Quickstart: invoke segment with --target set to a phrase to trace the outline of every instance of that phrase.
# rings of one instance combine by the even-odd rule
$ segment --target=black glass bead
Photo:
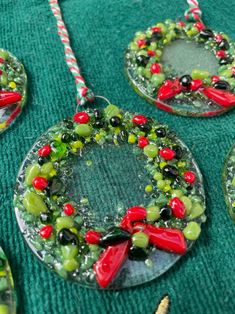
[[[99,120],[103,118],[103,112],[101,110],[95,109],[94,110],[94,118],[97,120]]]
[[[75,245],[78,244],[78,240],[77,236],[68,229],[66,228],[62,228],[58,233],[57,238],[58,242],[62,245],[67,245],[71,244]]]
[[[68,119],[64,119],[63,121],[66,128],[71,129],[73,128],[73,122],[72,121]]]
[[[220,65],[224,65],[231,64],[233,62],[233,58],[231,57],[224,57],[226,58],[221,58],[219,62]]]
[[[149,133],[151,131],[152,127],[149,123],[144,123],[146,124],[142,124],[138,125],[138,127],[140,130],[141,131],[147,133]]]
[[[46,196],[49,197],[51,196],[50,188],[48,185],[44,190]]]
[[[95,128],[103,128],[105,125],[105,121],[99,120],[98,120],[94,122],[93,125]]]
[[[70,136],[70,137],[72,141],[76,141],[79,140],[79,135],[75,133],[72,133]]]
[[[148,257],[148,251],[146,249],[138,247],[132,246],[131,246],[128,253],[130,255],[128,256],[130,260],[143,261],[147,259]]]
[[[136,62],[138,66],[142,66],[145,67],[148,63],[150,58],[147,56],[140,55],[136,57]]]
[[[162,207],[160,210],[160,216],[162,220],[166,221],[170,219],[172,214],[172,211],[170,207],[166,205],[167,206]]]
[[[166,132],[165,128],[161,127],[157,129],[156,128],[155,132],[157,136],[157,137],[162,138],[164,138],[166,136]]]
[[[179,174],[177,168],[175,166],[167,165],[163,167],[162,172],[165,177],[174,179],[178,177]]]
[[[228,42],[227,39],[222,39],[218,46],[218,47],[223,50],[227,50],[231,47],[230,46]]]
[[[131,236],[130,233],[120,228],[115,226],[115,227],[110,228],[106,234],[102,236],[101,241],[100,239],[100,244],[103,246],[110,245],[114,245],[112,244],[123,242],[121,241],[129,240]]]
[[[212,30],[208,29],[205,29],[201,31],[199,35],[201,39],[208,40],[209,38],[213,38],[214,36],[214,34]]]
[[[162,33],[160,32],[153,32],[150,38],[150,42],[155,42],[161,39],[162,39]]]
[[[71,138],[70,134],[66,133],[63,133],[61,137],[61,141],[64,143],[68,143],[71,139]]]
[[[123,142],[126,142],[128,138],[128,132],[125,130],[123,130],[119,133],[118,138],[119,140]]]
[[[40,215],[40,219],[41,223],[46,224],[51,222],[52,221],[52,217],[51,213],[47,212],[42,212]]]
[[[180,159],[182,158],[183,154],[183,149],[179,146],[174,146],[173,149],[175,152],[175,159],[179,160]]]
[[[111,126],[116,127],[120,126],[121,124],[121,118],[117,116],[112,116],[114,117],[111,117],[109,121]]]
[[[38,164],[41,166],[45,163],[47,162],[47,158],[45,157],[40,156],[38,159]]]
[[[220,80],[216,82],[215,82],[213,86],[217,89],[228,90],[230,89],[230,84],[226,81]]]
[[[189,75],[185,75],[181,77],[179,78],[181,79],[179,79],[182,86],[187,87],[189,87],[192,81],[192,77]]]

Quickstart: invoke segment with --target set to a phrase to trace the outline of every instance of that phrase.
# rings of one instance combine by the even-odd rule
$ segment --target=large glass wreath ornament
[[[125,59],[126,72],[131,84],[137,92],[148,101],[154,104],[159,108],[171,113],[183,115],[207,117],[217,115],[227,111],[233,108],[235,104],[235,97],[234,93],[235,85],[235,61],[234,44],[225,33],[214,31],[208,28],[200,21],[194,23],[176,22],[167,20],[163,23],[158,23],[145,31],[136,33],[126,52]]]
[[[15,211],[20,228],[27,242],[38,258],[64,278],[76,281],[87,286],[113,289],[128,287],[152,280],[164,272],[189,250],[201,232],[201,223],[205,221],[205,198],[201,174],[187,147],[165,126],[145,116],[126,112],[113,105],[109,105],[104,110],[90,109],[80,112],[49,129],[45,134],[38,139],[26,157],[20,170],[15,191]],[[78,160],[97,147],[101,150],[114,146],[118,148],[124,145],[133,148],[134,157],[144,161],[148,183],[144,189],[142,202],[120,210],[112,208],[107,224],[102,226],[96,208],[91,208],[89,201],[80,195],[74,200],[76,185],[71,191],[70,187],[73,182],[73,169]],[[85,184],[85,175],[80,184]]]

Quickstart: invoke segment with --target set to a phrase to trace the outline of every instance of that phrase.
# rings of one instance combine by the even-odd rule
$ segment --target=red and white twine
[[[77,91],[77,104],[80,105],[84,105],[87,101],[91,101],[94,99],[94,95],[92,91],[86,86],[84,79],[81,74],[78,64],[73,51],[70,45],[70,41],[68,32],[64,23],[59,5],[58,0],[49,0],[49,4],[52,11],[57,21],[57,27],[59,36],[64,46],[64,50],[65,54],[66,62],[75,80],[76,87]]]
[[[191,21],[201,21],[202,12],[200,8],[199,9],[199,4],[197,0],[187,0],[188,6],[189,4],[189,9],[185,11],[185,19]]]

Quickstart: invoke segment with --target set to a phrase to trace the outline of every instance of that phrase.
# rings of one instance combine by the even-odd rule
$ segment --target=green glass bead
[[[234,88],[235,88],[235,79],[233,78],[231,78],[227,80],[231,87]]]
[[[200,217],[203,213],[205,209],[200,205],[202,204],[196,203],[194,204],[193,205],[190,211],[189,219],[193,220],[194,219]]]
[[[134,246],[138,247],[145,248],[147,247],[149,242],[149,238],[148,235],[142,232],[139,232],[135,233],[132,237],[132,242]]]
[[[208,71],[198,70],[200,69],[196,69],[192,70],[192,71],[191,75],[193,79],[200,79],[202,80],[208,78],[210,74],[209,73]]]
[[[78,255],[78,251],[79,251],[77,246],[75,245],[68,245],[64,246],[61,246],[61,248],[62,254],[64,259],[71,259],[77,256]]]
[[[154,87],[156,87],[162,84],[165,79],[165,75],[161,73],[157,74],[153,74],[151,78],[151,82]]]
[[[53,171],[54,169],[53,164],[52,162],[48,162],[44,164],[43,164],[41,168],[41,173],[44,177],[45,176],[49,177],[52,170]]]
[[[30,213],[34,215],[39,216],[41,212],[45,212],[47,211],[47,207],[43,200],[40,196],[33,192],[29,192],[31,191],[25,193],[23,200],[23,204],[26,210]]]
[[[114,116],[118,116],[120,113],[120,109],[116,106],[111,104],[107,106],[104,110],[105,115],[108,120]]]
[[[137,74],[141,76],[145,75],[144,74],[144,72],[145,68],[143,67],[138,67],[137,70]]]
[[[91,135],[92,131],[92,129],[89,125],[85,124],[80,124],[76,126],[75,131],[77,134],[83,137],[87,137]]]
[[[147,213],[146,220],[152,222],[153,222],[159,219],[160,217],[160,208],[157,206],[152,206],[147,208]]]
[[[156,145],[152,144],[150,144],[144,147],[144,154],[149,157],[152,158],[156,157],[158,153],[158,149]]]
[[[186,239],[194,241],[195,240],[199,237],[201,230],[200,225],[197,223],[193,221],[191,222],[189,222],[187,226],[184,228],[183,233]]]
[[[135,143],[137,139],[135,135],[134,134],[130,134],[128,137],[128,142],[132,144],[134,144]]]
[[[29,165],[26,169],[25,174],[25,182],[27,185],[31,185],[32,184],[32,180],[40,174],[40,166],[37,164],[31,164],[33,165]]]
[[[181,198],[183,194],[181,190],[179,190],[175,189],[177,190],[172,190],[171,194],[172,198],[176,197]]]
[[[220,76],[225,78],[228,79],[226,78],[231,78],[233,74],[232,70],[231,69],[227,69],[223,71],[220,73]]]
[[[9,53],[8,52],[4,50],[0,50],[0,58],[2,58],[6,60],[9,58]]]
[[[9,305],[4,304],[0,304],[0,314],[10,314],[10,310],[8,306]]]
[[[192,202],[190,198],[186,196],[182,196],[181,199],[181,200],[184,204],[186,208],[186,215],[190,214],[192,206]]]
[[[153,188],[152,185],[147,185],[145,188],[145,192],[148,193],[152,192]]]
[[[162,190],[163,188],[164,190],[165,184],[166,186],[165,180],[158,180],[157,183],[157,187]]]
[[[66,228],[68,229],[73,227],[74,226],[74,222],[72,218],[70,217],[66,217],[66,216],[64,217],[58,217],[56,220],[56,229],[58,230],[62,230],[60,229]]]
[[[72,259],[68,259],[64,261],[63,266],[64,269],[69,272],[73,271],[79,267],[79,263],[73,258]]]
[[[7,85],[8,81],[7,74],[3,72],[1,75],[0,79],[0,83],[3,85]]]
[[[155,172],[153,178],[155,179],[153,180],[159,181],[157,180],[162,180],[163,178],[163,177],[162,173],[159,172]]]

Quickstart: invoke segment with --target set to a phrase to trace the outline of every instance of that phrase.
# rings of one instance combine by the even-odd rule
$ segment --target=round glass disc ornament
[[[199,236],[201,223],[205,221],[205,197],[201,174],[188,148],[165,126],[145,116],[126,112],[113,105],[109,105],[103,110],[88,110],[80,112],[56,125],[39,138],[27,155],[20,170],[15,191],[15,212],[21,230],[29,246],[41,261],[64,278],[76,281],[83,285],[98,288],[117,289],[129,287],[147,282],[159,276],[172,266],[178,259],[188,251]]]
[[[9,52],[2,49],[0,49],[0,133],[6,130],[15,120],[20,114],[25,103],[26,99],[26,91],[27,79],[25,71],[23,66],[16,57]]]
[[[159,108],[168,112],[181,115],[207,117],[217,115],[225,112],[234,107],[235,103],[235,96],[234,92],[235,84],[235,78],[234,43],[230,40],[226,34],[209,29],[201,22],[192,23],[178,22],[174,22],[170,20],[166,20],[165,22],[156,24],[145,31],[136,33],[134,38],[129,45],[125,55],[125,64],[127,76],[135,91],[151,103],[155,104]]]
[[[230,151],[226,159],[223,172],[223,179],[222,177],[223,183],[223,188],[225,196],[225,200],[228,207],[229,213],[233,221],[235,222],[235,146],[233,146]]]
[[[14,289],[14,285],[12,276],[9,264],[5,255],[1,247],[0,248],[0,313],[7,314],[15,314],[16,312],[16,301]]]

